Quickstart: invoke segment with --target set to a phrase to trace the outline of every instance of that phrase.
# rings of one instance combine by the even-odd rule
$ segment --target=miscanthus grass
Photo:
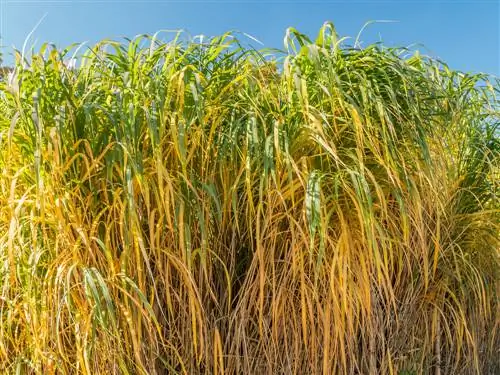
[[[18,52],[16,67],[0,82],[0,373],[12,374],[237,374],[268,373],[303,374],[499,374],[499,264],[499,84],[490,76],[459,73],[428,57],[378,45],[350,48],[327,22],[314,41],[290,28],[285,39],[286,51],[255,51],[230,34],[206,40],[188,40],[180,33],[167,43],[146,35],[121,43],[105,41],[85,50],[57,50],[47,44],[28,58]]]

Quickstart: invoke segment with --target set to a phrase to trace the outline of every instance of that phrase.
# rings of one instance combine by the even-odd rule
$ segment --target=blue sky
[[[26,37],[42,17],[46,15],[28,43],[39,47],[44,41],[53,42],[62,48],[72,43],[86,41],[93,43],[104,38],[119,39],[124,36],[132,37],[142,33],[153,33],[161,29],[185,29],[193,35],[203,34],[208,36],[217,35],[234,28],[252,35],[269,47],[282,47],[286,28],[292,26],[311,36],[315,36],[324,21],[332,21],[341,36],[355,37],[366,22],[373,20],[393,20],[398,22],[372,24],[364,31],[360,40],[367,44],[381,39],[385,44],[406,46],[416,43],[423,44],[418,48],[425,53],[443,60],[453,68],[465,71],[484,72],[500,76],[500,0],[472,0],[468,1],[434,0],[409,1],[405,0],[371,1],[285,1],[281,0],[265,1],[187,0],[183,1],[161,0],[140,1],[92,0],[0,0],[0,31],[4,53],[11,51],[12,44],[20,50]]]

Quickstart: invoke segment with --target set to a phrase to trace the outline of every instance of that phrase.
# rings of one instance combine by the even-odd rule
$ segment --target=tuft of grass
[[[457,72],[428,57],[378,45],[354,49],[338,37],[332,24],[325,23],[314,41],[290,27],[283,52],[248,48],[230,33],[202,41],[189,41],[181,32],[165,43],[156,36],[141,36],[125,42],[104,41],[85,51],[59,50],[47,45],[29,58],[18,53],[16,67],[0,84],[0,369],[4,373],[45,374],[279,373],[312,374],[406,374],[410,373],[481,374],[500,372],[499,143],[499,84],[493,77]]]

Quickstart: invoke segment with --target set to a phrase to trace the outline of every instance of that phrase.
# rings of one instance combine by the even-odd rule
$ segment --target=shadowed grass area
[[[375,44],[363,49],[348,47],[336,34],[332,24],[325,23],[314,42],[294,29],[287,30],[285,51],[254,51],[229,34],[203,41],[186,41],[181,33],[168,42],[144,35],[123,43],[105,41],[85,51],[57,50],[47,44],[28,60],[18,54],[16,67],[0,85],[0,372],[46,374],[284,373],[289,374],[484,374],[500,372],[499,244],[499,84],[492,77],[459,73],[427,57]]]

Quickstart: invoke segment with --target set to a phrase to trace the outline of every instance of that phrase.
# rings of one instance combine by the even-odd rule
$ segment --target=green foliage
[[[230,34],[206,40],[185,41],[180,33],[167,43],[156,36],[143,36],[121,43],[106,40],[81,53],[75,46],[61,51],[47,45],[28,59],[19,53],[13,75],[0,82],[0,372],[11,373],[153,374],[160,373],[272,373],[405,374],[428,373],[438,368],[446,374],[494,373],[500,370],[499,240],[499,84],[492,77],[459,73],[427,57],[377,45],[363,49],[347,47],[330,23],[325,23],[314,42],[294,29],[287,30],[284,52],[251,50]]]

